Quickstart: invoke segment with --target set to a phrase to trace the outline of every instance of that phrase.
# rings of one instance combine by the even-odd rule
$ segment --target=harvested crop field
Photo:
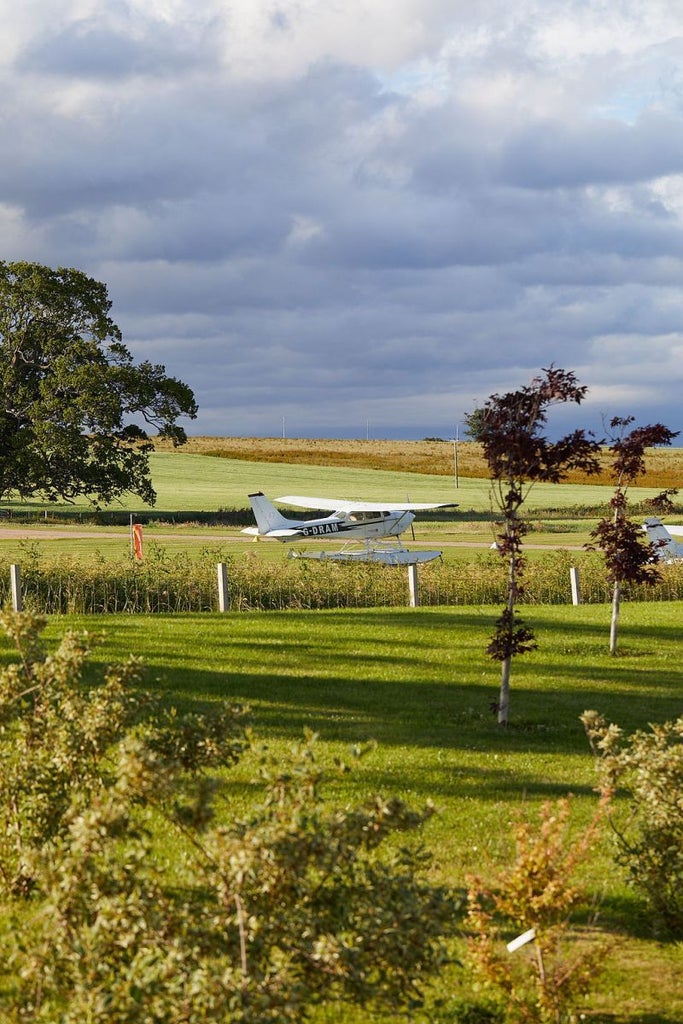
[[[187,445],[181,450],[185,453],[256,462],[269,462],[370,469],[417,473],[452,477],[457,468],[458,475],[473,478],[488,478],[488,471],[480,445],[474,442],[432,439],[419,441],[383,440],[210,437],[189,437]],[[639,482],[642,486],[663,488],[683,486],[683,448],[652,449],[647,456],[645,477]],[[601,476],[588,478],[580,472],[569,474],[566,482],[575,483],[588,482],[609,485],[612,481],[606,452]],[[170,445],[156,443],[159,451],[170,450]]]

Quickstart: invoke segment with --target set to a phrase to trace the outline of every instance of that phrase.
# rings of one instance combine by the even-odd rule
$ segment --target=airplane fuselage
[[[368,541],[398,536],[409,528],[416,516],[409,510],[357,509],[338,510],[325,517],[302,520],[285,518],[260,491],[249,496],[258,526],[249,528],[244,531],[258,536],[273,538],[285,543],[310,538],[328,538],[349,541],[353,540]]]
[[[275,531],[288,534],[276,538],[284,543],[309,538],[334,538],[346,540],[363,540],[397,536],[409,528],[415,517],[412,513],[405,511],[396,511],[375,514],[367,513],[357,513],[343,516],[333,515],[324,518],[300,521],[288,520],[287,531]]]

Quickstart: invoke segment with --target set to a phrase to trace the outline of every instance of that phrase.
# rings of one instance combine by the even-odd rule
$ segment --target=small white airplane
[[[647,534],[648,540],[657,548],[657,556],[660,560],[671,561],[683,558],[683,544],[677,543],[672,535],[683,536],[683,526],[665,526],[658,517],[648,517],[643,524],[643,529]]]
[[[300,557],[346,561],[369,561],[395,565],[406,565],[430,561],[441,556],[441,551],[410,551],[403,547],[399,535],[413,525],[415,511],[456,506],[451,503],[404,503],[398,506],[387,503],[373,503],[303,496],[285,496],[274,499],[279,502],[313,510],[329,510],[332,514],[323,518],[295,520],[285,518],[261,491],[248,496],[258,525],[241,530],[257,538],[269,537],[285,543],[305,539],[337,539],[347,543],[340,551],[292,552],[293,557]],[[363,542],[360,550],[348,550],[348,544]]]

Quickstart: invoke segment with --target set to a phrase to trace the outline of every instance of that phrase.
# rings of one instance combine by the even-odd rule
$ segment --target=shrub
[[[40,646],[41,621],[31,615],[3,615],[21,660],[1,673],[0,690],[3,813],[10,825],[3,847],[4,919],[0,916],[0,1015],[3,1021],[39,1024],[122,1024],[229,1020],[238,1024],[287,1024],[306,1020],[314,1004],[335,998],[397,1011],[420,1003],[419,981],[446,962],[445,940],[455,927],[457,904],[447,891],[424,880],[429,859],[422,847],[397,841],[397,837],[418,830],[433,812],[430,806],[416,812],[396,799],[377,796],[361,807],[331,807],[321,793],[329,776],[349,770],[340,764],[330,771],[319,764],[312,735],[282,764],[262,764],[263,801],[240,820],[231,804],[227,769],[240,758],[249,742],[241,709],[219,705],[212,715],[165,713],[138,691],[139,665],[111,670],[100,686],[83,682],[88,642],[69,635],[51,657]]]
[[[622,730],[594,711],[586,711],[581,717],[598,764],[601,791],[609,796],[621,789],[629,797],[626,813],[613,812],[612,816],[618,861],[627,867],[631,882],[645,897],[653,913],[655,927],[679,938],[683,937],[683,716],[672,722],[651,725],[649,731],[638,731],[629,737],[624,736]]]
[[[572,950],[570,927],[572,913],[585,902],[585,894],[572,878],[595,841],[603,810],[602,804],[591,823],[579,837],[571,841],[568,832],[570,802],[565,799],[542,807],[539,827],[521,821],[515,828],[516,858],[511,867],[503,870],[488,886],[476,877],[470,880],[468,892],[468,949],[470,963],[477,980],[498,998],[505,1008],[504,1021],[540,1024],[573,1024],[577,1001],[586,994],[599,970],[604,951],[602,943]],[[506,950],[504,943],[521,934],[528,934],[528,941],[516,952]]]
[[[33,887],[36,854],[51,842],[63,837],[69,826],[75,805],[83,806],[115,783],[115,770],[111,755],[112,745],[122,741],[146,723],[146,741],[152,751],[170,749],[174,736],[177,749],[174,755],[164,754],[166,765],[175,760],[182,769],[193,770],[207,762],[213,766],[232,764],[246,744],[238,708],[220,709],[211,716],[176,716],[162,713],[150,696],[140,691],[141,665],[133,656],[123,665],[110,667],[98,685],[87,682],[85,669],[93,638],[86,633],[67,632],[55,652],[48,656],[43,648],[40,635],[46,620],[30,613],[15,614],[6,611],[0,614],[0,623],[14,642],[21,660],[0,672],[0,807],[6,827],[0,833],[0,892],[6,896],[29,891]],[[201,739],[192,746],[189,738],[194,730]]]

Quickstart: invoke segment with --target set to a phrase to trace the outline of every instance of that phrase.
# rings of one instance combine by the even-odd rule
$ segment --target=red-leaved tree
[[[491,479],[493,501],[503,516],[503,529],[497,538],[498,550],[507,563],[507,599],[487,650],[493,659],[501,662],[501,688],[496,706],[499,725],[508,725],[511,663],[513,656],[533,649],[537,646],[532,631],[524,625],[516,610],[522,592],[523,556],[523,539],[529,528],[519,514],[532,486],[539,482],[558,483],[572,468],[591,474],[598,471],[599,442],[582,430],[577,430],[552,442],[544,433],[549,409],[553,406],[569,402],[581,403],[588,389],[578,384],[575,373],[550,366],[523,388],[500,395],[495,393],[466,419],[470,435],[482,444]]]
[[[615,490],[610,503],[611,515],[602,519],[591,533],[595,543],[587,546],[591,549],[597,547],[602,550],[612,588],[612,611],[609,648],[612,655],[617,653],[619,613],[624,583],[642,583],[653,585],[659,578],[659,566],[656,546],[647,540],[640,525],[627,515],[627,491],[645,472],[645,455],[648,448],[670,444],[678,434],[659,423],[628,429],[635,420],[630,417],[615,417],[609,422],[612,460],[612,474],[615,481]],[[670,496],[676,493],[675,489],[667,489],[651,502],[655,508],[664,508],[671,504]]]

